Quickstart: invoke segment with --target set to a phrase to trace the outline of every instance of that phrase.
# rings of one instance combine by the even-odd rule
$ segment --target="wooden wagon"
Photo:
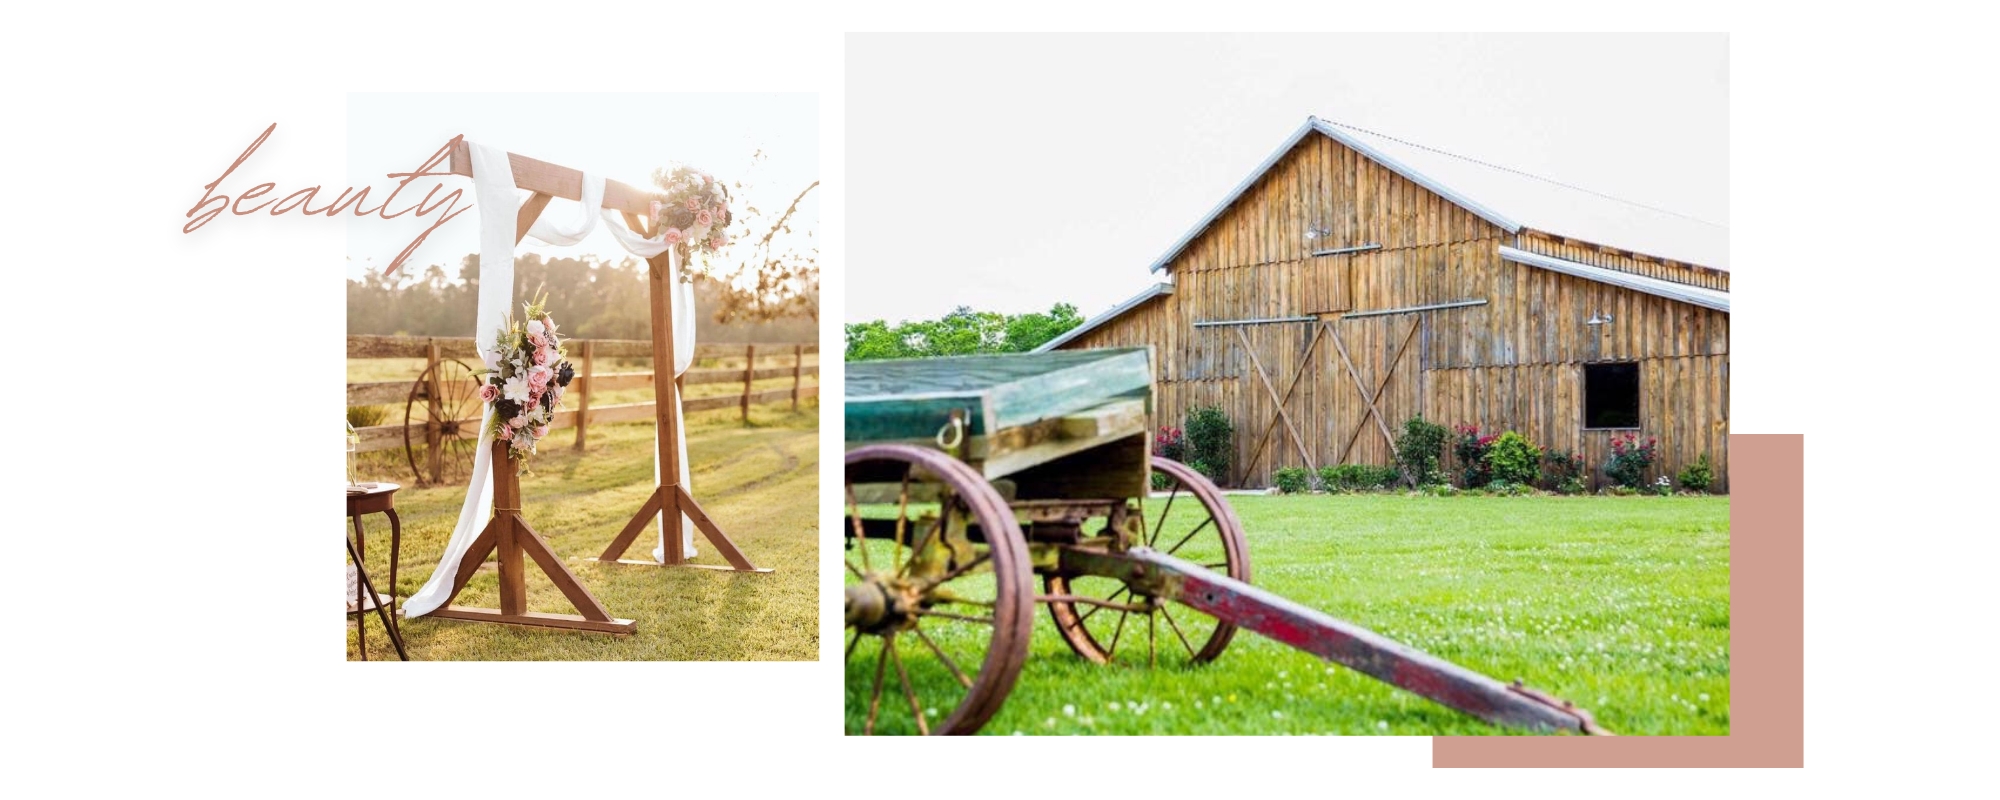
[[[1498,724],[1549,732],[1602,733],[1582,710],[1519,685],[1507,685],[1253,587],[1245,531],[1217,485],[1186,465],[1151,455],[1147,418],[1153,395],[1149,350],[1137,348],[855,363],[846,366],[846,619],[850,732],[972,733],[1000,709],[1027,657],[1035,604],[1046,606],[1058,634],[1078,656],[1100,665],[1122,660],[1172,667],[1206,664],[1221,655],[1240,626]],[[899,709],[883,709],[888,682],[900,688]]]

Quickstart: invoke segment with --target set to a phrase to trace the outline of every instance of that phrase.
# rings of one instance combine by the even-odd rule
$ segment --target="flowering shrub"
[[[1233,448],[1232,441],[1233,430],[1230,422],[1220,407],[1214,406],[1195,407],[1189,412],[1185,422],[1189,454],[1200,467],[1198,471],[1218,483],[1226,479],[1231,462]]]
[[[1444,426],[1429,422],[1420,415],[1411,418],[1404,423],[1402,434],[1396,445],[1396,460],[1402,478],[1414,486],[1422,486],[1449,481],[1439,467],[1449,433]]]
[[[1492,481],[1491,471],[1485,460],[1486,453],[1497,437],[1492,435],[1482,436],[1477,425],[1461,424],[1454,428],[1456,439],[1454,454],[1462,471],[1462,486],[1469,488],[1483,487]]]
[[[547,434],[564,390],[575,374],[565,355],[555,323],[543,308],[544,299],[540,297],[523,307],[522,324],[510,316],[495,337],[493,348],[480,353],[486,368],[474,372],[487,376],[479,391],[481,400],[492,407],[492,434],[496,440],[507,441],[512,458],[523,459],[535,452],[535,444]]]
[[[1581,454],[1557,450],[1553,450],[1545,452],[1543,473],[1546,481],[1553,490],[1563,494],[1581,494],[1585,488],[1584,477],[1586,473],[1585,459]]]
[[[1643,484],[1645,473],[1657,460],[1657,437],[1648,437],[1643,444],[1639,443],[1636,432],[1617,435],[1612,440],[1612,454],[1604,467],[1605,474],[1619,486],[1631,489],[1639,489]]]
[[[1393,486],[1402,475],[1397,467],[1356,464],[1342,464],[1342,465],[1322,467],[1319,472],[1323,488],[1329,491],[1361,491],[1387,488]]]
[[[1664,475],[1660,475],[1650,488],[1651,492],[1663,497],[1672,495],[1674,487],[1674,482]]]
[[[1310,473],[1303,467],[1285,467],[1273,471],[1272,476],[1274,485],[1281,493],[1288,494],[1304,493],[1310,490]]]
[[[1518,432],[1508,431],[1492,438],[1483,456],[1489,474],[1493,481],[1532,487],[1540,478],[1541,450]]]
[[[728,206],[730,198],[727,189],[710,174],[687,165],[678,165],[655,175],[655,182],[664,188],[663,198],[653,201],[652,213],[657,229],[665,236],[667,244],[677,247],[684,260],[694,251],[712,255],[728,245],[728,236],[724,231],[733,218]]]
[[[1153,449],[1154,455],[1176,461],[1186,463],[1188,456],[1186,439],[1181,429],[1169,426],[1160,426],[1156,432]]]
[[[1707,452],[1703,452],[1696,461],[1683,468],[1677,475],[1677,481],[1681,488],[1691,492],[1704,493],[1714,483],[1714,475]]]

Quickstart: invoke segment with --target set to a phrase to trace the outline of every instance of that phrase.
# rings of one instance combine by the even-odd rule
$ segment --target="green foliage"
[[[1416,486],[1428,485],[1448,480],[1441,471],[1440,464],[1449,433],[1444,426],[1428,422],[1420,414],[1406,421],[1396,447],[1396,457],[1403,479]]]
[[[1706,493],[1714,481],[1714,475],[1707,452],[1702,452],[1696,461],[1684,467],[1677,475],[1677,482],[1681,488],[1691,492]]]
[[[1048,312],[1013,315],[978,311],[961,306],[938,320],[906,321],[893,325],[881,320],[845,325],[845,360],[849,362],[902,358],[921,358],[994,353],[1027,352],[1082,323],[1083,319],[1072,304],[1057,303]]]
[[[1185,435],[1180,429],[1169,426],[1160,426],[1155,436],[1153,455],[1183,463],[1187,462],[1189,455]]]
[[[1197,470],[1218,483],[1226,479],[1233,455],[1232,426],[1223,410],[1217,406],[1199,406],[1188,413],[1184,426],[1191,456],[1202,466]]]
[[[1300,494],[1310,491],[1310,474],[1304,467],[1284,467],[1273,471],[1272,475],[1274,484],[1283,494]]]
[[[1585,489],[1585,461],[1582,454],[1559,450],[1549,450],[1544,452],[1543,465],[1544,479],[1553,490],[1566,495],[1581,494]]]
[[[1360,464],[1343,464],[1334,466],[1321,467],[1319,473],[1323,487],[1330,491],[1362,491],[1390,488],[1400,479],[1401,473],[1397,467]]]
[[[1175,479],[1163,472],[1153,471],[1150,475],[1151,488],[1156,491],[1168,491],[1173,487]]]
[[[356,429],[384,424],[390,414],[390,406],[378,405],[370,406],[351,406],[346,408],[347,422]]]
[[[1612,441],[1612,453],[1604,468],[1604,473],[1620,487],[1637,490],[1643,486],[1645,472],[1657,461],[1657,439],[1649,437],[1642,445],[1634,432],[1614,437]]]
[[[1512,484],[1520,484],[1532,487],[1540,478],[1541,450],[1530,442],[1527,438],[1515,431],[1507,431],[1495,438],[1487,448],[1483,458],[1492,480]]]
[[[1483,487],[1492,481],[1491,471],[1485,460],[1486,451],[1497,437],[1490,435],[1482,436],[1477,425],[1461,424],[1454,427],[1455,436],[1454,454],[1462,474],[1462,486],[1469,489]]]

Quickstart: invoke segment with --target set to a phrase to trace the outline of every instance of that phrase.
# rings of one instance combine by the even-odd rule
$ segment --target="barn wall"
[[[1301,444],[1314,464],[1391,462],[1394,454],[1356,385],[1381,391],[1377,406],[1392,433],[1417,412],[1438,423],[1515,428],[1544,446],[1583,451],[1594,467],[1608,455],[1611,432],[1581,430],[1582,362],[1632,359],[1642,364],[1642,434],[1661,437],[1666,475],[1707,451],[1726,485],[1728,315],[1499,259],[1498,248],[1532,239],[1511,235],[1326,137],[1312,135],[1286,156],[1169,265],[1176,292],[1146,303],[1066,344],[1065,349],[1151,345],[1157,358],[1157,420],[1178,424],[1194,406],[1220,405],[1236,425],[1238,483],[1267,486],[1274,467],[1308,466]],[[1630,260],[1627,270],[1705,285],[1707,277],[1671,264]],[[1346,318],[1350,313],[1484,299],[1483,307]],[[1301,316],[1315,322],[1197,327],[1196,322]],[[1580,258],[1557,241],[1538,251],[1606,266],[1613,253]],[[1313,257],[1312,250],[1380,244],[1381,250]],[[1291,427],[1277,419],[1272,394],[1283,396],[1304,370],[1284,405]],[[1613,325],[1588,327],[1583,321],[1600,312],[1612,315]]]
[[[1725,291],[1729,291],[1729,272],[1649,257],[1643,255],[1531,231],[1522,231],[1514,247],[1554,257],[1635,274]]]

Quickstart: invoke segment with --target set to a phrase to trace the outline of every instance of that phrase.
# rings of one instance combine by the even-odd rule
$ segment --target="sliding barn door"
[[[1343,318],[1323,322],[1325,339],[1316,355],[1322,373],[1321,390],[1332,397],[1326,408],[1322,464],[1364,464],[1387,465],[1394,463],[1394,442],[1404,421],[1422,412],[1422,385],[1423,317],[1417,313]]]

